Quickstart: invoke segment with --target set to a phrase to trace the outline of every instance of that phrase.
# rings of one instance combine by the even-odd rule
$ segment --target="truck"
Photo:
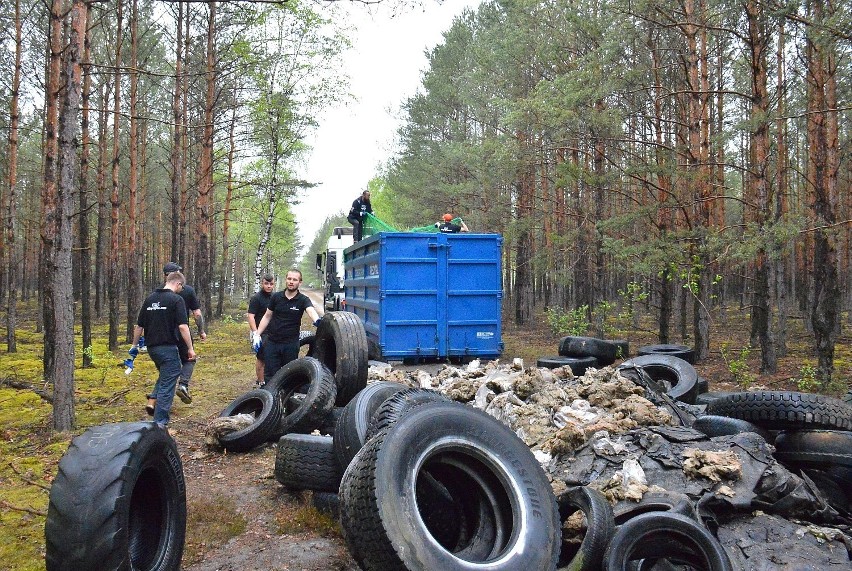
[[[379,232],[347,248],[344,253],[346,310],[357,314],[365,325],[370,359],[416,362],[438,359],[463,362],[478,358],[496,359],[503,351],[501,330],[502,276],[501,263],[502,235],[480,233]]]
[[[345,299],[344,282],[345,278],[344,267],[344,250],[353,245],[353,227],[334,227],[326,245],[325,251],[316,254],[316,267],[324,293],[324,305],[327,310],[342,310],[345,306]]]

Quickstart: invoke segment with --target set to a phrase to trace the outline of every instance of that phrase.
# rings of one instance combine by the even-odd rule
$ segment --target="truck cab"
[[[327,310],[340,310],[345,306],[344,287],[344,258],[343,253],[345,249],[353,245],[353,227],[335,227],[327,242],[326,251],[316,254],[316,268],[321,281],[324,292],[324,305]]]

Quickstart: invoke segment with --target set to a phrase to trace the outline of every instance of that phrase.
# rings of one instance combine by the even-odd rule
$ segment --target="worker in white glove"
[[[300,270],[293,269],[287,272],[285,290],[273,293],[267,309],[256,330],[251,335],[252,348],[256,351],[263,347],[264,355],[264,381],[268,382],[281,367],[298,357],[299,349],[299,333],[303,314],[307,312],[315,326],[320,324],[320,316],[309,298],[298,290],[303,280]],[[265,340],[260,339],[265,333]]]

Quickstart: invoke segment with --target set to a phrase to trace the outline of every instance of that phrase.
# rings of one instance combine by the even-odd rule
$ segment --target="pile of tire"
[[[775,447],[775,458],[792,471],[812,481],[822,492],[831,507],[844,514],[852,514],[852,406],[838,399],[822,395],[788,391],[754,391],[750,392],[719,393],[706,404],[707,415],[697,418],[692,427],[710,436],[750,432],[759,433]]]
[[[309,436],[315,429],[330,435],[339,412],[338,408],[347,404],[367,384],[367,349],[366,334],[360,318],[352,312],[326,312],[314,335],[310,332],[300,332],[300,344],[308,346],[308,356],[299,358],[282,367],[267,383],[236,398],[220,413],[220,417],[249,414],[255,419],[248,427],[219,437],[220,444],[227,450],[233,452],[246,452],[266,443],[278,441],[284,435],[295,434]]]
[[[75,438],[59,463],[58,472],[51,486],[45,528],[45,557],[47,570],[144,569],[170,571],[180,569],[186,530],[186,489],[181,460],[175,443],[166,430],[151,422],[109,424],[91,428]]]
[[[553,368],[569,366],[574,376],[582,376],[590,368],[597,368],[613,364],[618,359],[625,359],[629,354],[629,343],[625,340],[607,340],[590,337],[574,336],[565,336],[559,342],[557,356],[548,356],[537,358],[537,367]]]
[[[728,571],[733,569],[723,546],[698,516],[691,501],[683,494],[646,494],[640,503],[615,511],[602,493],[592,487],[580,486],[569,489],[558,497],[560,519],[564,522],[577,511],[581,511],[586,522],[586,531],[579,544],[566,542],[558,563],[559,569],[583,570],[604,569],[610,571],[632,569],[700,569],[708,571]]]

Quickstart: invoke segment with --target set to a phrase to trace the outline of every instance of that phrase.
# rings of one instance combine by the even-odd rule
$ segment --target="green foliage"
[[[553,333],[560,336],[570,335],[573,336],[581,336],[586,334],[591,324],[588,320],[589,305],[584,305],[572,310],[566,310],[560,307],[551,307],[545,309],[545,315],[548,325]]]
[[[731,375],[731,379],[744,389],[747,389],[755,381],[756,377],[749,369],[748,360],[752,349],[748,344],[740,349],[738,353],[731,353],[729,343],[723,343],[721,349],[721,355]]]
[[[616,330],[611,322],[616,306],[615,304],[607,301],[601,301],[596,303],[592,311],[592,316],[597,334],[602,338],[610,337]]]
[[[817,367],[810,363],[806,363],[799,367],[799,375],[790,380],[795,383],[798,390],[804,392],[817,392],[821,387],[821,383],[819,379],[818,371]]]

